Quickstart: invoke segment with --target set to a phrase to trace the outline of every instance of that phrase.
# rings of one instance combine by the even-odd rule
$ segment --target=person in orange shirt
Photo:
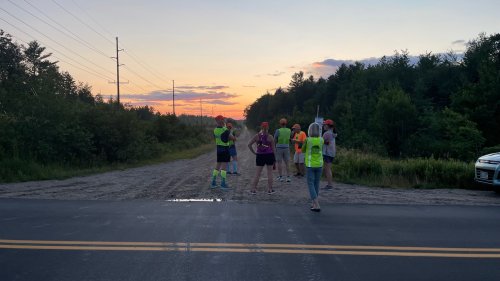
[[[293,135],[291,141],[295,148],[294,161],[297,171],[296,175],[294,176],[300,177],[305,175],[304,156],[302,152],[302,145],[304,142],[307,136],[306,136],[305,132],[301,131],[301,128],[299,124],[294,124],[292,127],[293,131]]]

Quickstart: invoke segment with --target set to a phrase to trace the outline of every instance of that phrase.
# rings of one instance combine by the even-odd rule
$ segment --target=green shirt
[[[276,147],[283,148],[287,148],[289,147],[291,132],[292,131],[288,128],[279,128],[281,129],[277,129],[274,136],[276,141]]]

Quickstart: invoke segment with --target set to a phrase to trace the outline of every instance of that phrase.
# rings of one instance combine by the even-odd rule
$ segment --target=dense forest
[[[488,36],[482,34],[477,38],[470,41],[462,59],[452,53],[443,55],[429,53],[421,55],[416,63],[411,63],[409,53],[405,51],[383,58],[375,65],[365,65],[361,63],[340,66],[335,73],[326,79],[322,78],[307,77],[301,72],[294,74],[287,89],[278,88],[274,94],[267,93],[246,108],[246,122],[251,127],[256,127],[262,121],[269,121],[277,125],[280,118],[287,117],[291,123],[300,123],[304,129],[316,116],[318,104],[320,107],[319,116],[333,119],[336,123],[339,134],[337,143],[346,148],[353,148],[395,158],[426,157],[472,161],[480,153],[493,150],[500,150],[500,33]]]
[[[136,107],[125,106],[112,100],[105,101],[99,96],[92,95],[90,86],[76,82],[68,72],[60,72],[56,62],[50,59],[51,54],[45,52],[45,48],[35,41],[30,42],[26,46],[15,43],[9,35],[0,30],[0,181],[10,179],[14,180],[23,166],[56,164],[62,166],[85,167],[121,162],[130,162],[152,158],[160,154],[193,147],[211,140],[209,132],[200,124],[190,124],[173,115],[164,115],[157,113],[150,106]],[[183,120],[201,120],[193,118],[182,116]]]

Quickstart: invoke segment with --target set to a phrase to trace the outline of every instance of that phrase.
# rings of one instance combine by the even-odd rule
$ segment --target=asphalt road
[[[0,280],[244,280],[496,280],[500,280],[500,207],[454,206],[356,205],[322,205],[322,213],[311,213],[306,206],[283,205],[268,203],[136,201],[73,201],[0,199]]]

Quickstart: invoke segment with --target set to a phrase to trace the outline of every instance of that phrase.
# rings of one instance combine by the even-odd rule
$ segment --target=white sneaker
[[[282,176],[278,176],[276,179],[280,181],[283,181],[283,177]]]

